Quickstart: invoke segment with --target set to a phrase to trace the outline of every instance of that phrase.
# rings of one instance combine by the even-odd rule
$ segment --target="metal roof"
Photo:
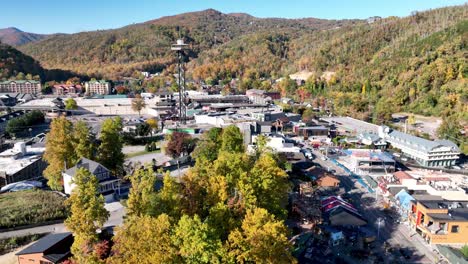
[[[40,239],[36,242],[30,246],[15,254],[17,255],[21,255],[37,253],[42,253],[59,243],[70,236],[72,236],[72,232],[65,232],[67,233],[62,233],[50,234]]]
[[[405,133],[396,130],[392,130],[388,135],[390,139],[394,140],[411,148],[415,148],[420,151],[425,152],[429,152],[435,148],[442,146],[446,146],[451,147],[454,151],[459,151],[458,147],[452,142],[448,140],[442,140],[432,141],[422,138]]]

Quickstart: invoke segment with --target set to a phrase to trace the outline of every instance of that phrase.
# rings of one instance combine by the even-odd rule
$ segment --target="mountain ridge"
[[[44,39],[50,36],[51,35],[45,34],[40,34],[25,32],[15,27],[10,27],[6,28],[0,29],[0,42],[13,46],[18,46],[37,41]]]

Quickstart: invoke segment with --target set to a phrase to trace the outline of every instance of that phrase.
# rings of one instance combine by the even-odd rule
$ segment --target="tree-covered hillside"
[[[180,27],[180,33],[191,46],[189,69],[188,74],[196,81],[225,84],[237,77],[240,89],[256,88],[281,90],[284,94],[302,100],[319,96],[333,101],[334,113],[346,114],[385,123],[393,111],[406,111],[428,115],[456,115],[458,120],[467,121],[467,74],[468,4],[414,13],[406,18],[390,17],[373,21],[351,20],[340,20],[255,18],[246,14],[224,14],[212,9],[162,18],[113,30],[97,31],[57,36],[22,46],[21,50],[40,61],[44,67],[70,70],[96,77],[113,78],[130,75],[136,70],[158,71],[172,68],[175,57],[169,47],[180,36],[175,27]],[[276,84],[273,80],[303,70],[313,73],[311,78],[300,88],[288,79]]]
[[[39,62],[31,57],[26,55],[14,48],[6,44],[0,43],[0,80],[11,79],[40,79],[43,81],[55,80],[57,81],[66,80],[69,78],[78,75],[69,71],[65,71],[60,69],[44,69]]]
[[[467,77],[468,5],[432,10],[413,14],[404,18],[389,17],[372,23],[361,23],[334,29],[311,32],[304,32],[298,36],[293,32],[269,33],[254,33],[242,36],[234,40],[201,53],[190,65],[194,79],[201,80],[220,81],[224,83],[231,78],[240,78],[241,88],[257,88],[278,89],[288,96],[320,95],[333,99],[336,113],[354,115],[363,118],[373,117],[379,122],[388,119],[390,112],[403,110],[428,115],[443,115],[449,108],[459,114],[461,118],[467,120]],[[315,73],[297,93],[295,84],[286,80],[277,86],[257,80],[262,77],[275,79],[303,70]],[[328,78],[319,78],[328,72]]]
[[[37,59],[47,68],[56,67],[98,77],[113,78],[130,75],[136,70],[160,71],[174,62],[174,55],[169,46],[180,36],[175,28],[180,27],[180,33],[191,46],[192,50],[191,57],[196,57],[199,52],[211,49],[214,46],[228,42],[246,34],[257,32],[295,32],[297,36],[306,32],[334,28],[341,25],[358,23],[358,20],[343,20],[339,21],[331,20],[309,19],[292,20],[288,19],[261,19],[239,14],[228,15],[211,9],[205,11],[189,13],[163,18],[112,30],[85,32],[75,34],[54,36],[42,41],[28,44],[20,47],[22,51]]]

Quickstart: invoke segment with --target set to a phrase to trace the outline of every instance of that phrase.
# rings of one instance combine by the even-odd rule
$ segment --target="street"
[[[418,234],[414,235],[414,231],[410,231],[408,224],[396,222],[396,219],[384,211],[384,201],[379,192],[371,193],[353,178],[343,169],[328,159],[322,159],[323,155],[318,151],[313,150],[313,154],[317,157],[314,162],[320,164],[324,169],[331,170],[336,170],[335,175],[340,178],[342,187],[344,187],[346,193],[351,194],[355,199],[352,201],[359,201],[353,203],[358,209],[367,219],[370,226],[372,226],[378,235],[375,248],[384,251],[389,247],[400,249],[404,249],[411,253],[412,257],[408,260],[413,263],[436,263],[438,259],[431,246],[426,243]],[[380,228],[377,227],[379,221]]]
[[[4,239],[6,238],[24,236],[34,234],[56,233],[66,232],[67,230],[63,223],[55,224],[35,227],[11,231],[4,232],[0,232],[0,239]],[[110,215],[107,221],[104,225],[104,227],[115,226],[120,226],[123,222],[123,218],[125,214],[125,208],[118,202],[112,202],[105,205],[106,210],[108,210]]]

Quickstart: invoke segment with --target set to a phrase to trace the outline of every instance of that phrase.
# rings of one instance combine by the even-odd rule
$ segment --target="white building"
[[[85,83],[86,94],[90,95],[95,94],[105,95],[110,94],[111,90],[110,83],[104,80],[98,80],[100,81],[94,80],[96,81],[90,81]]]
[[[0,187],[9,184],[21,181],[33,179],[41,177],[43,171],[46,167],[46,163],[41,159],[45,149],[44,147],[32,147],[28,146],[23,142],[17,142],[13,148],[4,151],[0,153]]]
[[[453,166],[459,158],[460,151],[456,144],[448,140],[440,140],[432,141],[391,129],[385,126],[381,126],[379,129],[379,136],[384,139],[392,145],[392,147],[400,149],[405,155],[413,159],[423,166],[432,167],[440,167]]]
[[[380,151],[382,150],[360,149],[347,149],[342,152],[347,155],[343,159],[343,164],[356,174],[361,175],[380,176],[390,174],[394,172],[396,163],[393,159],[390,154]]]
[[[106,168],[100,164],[94,161],[85,158],[81,158],[76,165],[70,168],[62,173],[64,186],[64,192],[69,195],[71,194],[76,185],[73,182],[73,178],[77,172],[79,168],[84,168],[91,172],[92,174],[96,176],[99,182],[99,190],[101,194],[105,197],[106,202],[112,201],[114,197],[115,190],[117,190],[119,186],[119,180],[111,175],[111,172]]]
[[[404,187],[410,191],[425,191],[429,195],[440,196],[446,200],[468,201],[468,196],[465,191],[460,185],[460,183],[449,174],[442,174],[438,172],[409,171],[408,171],[399,171],[393,174],[394,180],[386,184],[386,188],[395,187]],[[464,177],[460,175],[462,179]]]
[[[297,147],[293,145],[295,144],[286,142],[285,138],[280,136],[274,136],[272,137],[267,137],[267,142],[266,147],[270,149],[275,152],[282,153],[300,153],[301,149]],[[248,152],[254,152],[257,138],[259,136],[252,136],[252,142],[253,144],[248,146]]]

